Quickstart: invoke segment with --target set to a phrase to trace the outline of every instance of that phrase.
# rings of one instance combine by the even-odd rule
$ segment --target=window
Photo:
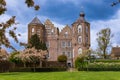
[[[86,33],[88,33],[88,27],[86,25]]]
[[[54,29],[52,29],[51,32],[52,36],[54,33]]]
[[[50,53],[48,51],[47,58],[50,58]]]
[[[47,34],[51,34],[51,27],[47,25],[45,25],[45,27]]]
[[[78,43],[82,43],[82,37],[80,35],[78,38]]]
[[[50,42],[46,42],[46,47],[49,48],[50,46]]]
[[[71,53],[69,51],[67,54],[68,58],[71,58]]]
[[[80,47],[78,50],[78,54],[82,54],[82,49]]]
[[[54,29],[52,29],[51,31],[53,34],[54,30]]]
[[[68,32],[65,32],[64,36],[66,37],[64,38],[68,37]]]
[[[67,46],[66,45],[65,42],[62,42],[62,46],[63,48]]]
[[[35,31],[33,27],[32,29],[32,33]]]
[[[37,29],[37,33],[40,33],[40,29]]]
[[[40,38],[40,29],[37,29],[37,34]]]
[[[68,41],[68,47],[71,47],[71,43],[72,42]]]
[[[88,41],[88,37],[86,37],[86,44]]]
[[[65,52],[63,52],[63,55],[65,55]]]
[[[82,31],[82,26],[80,24],[78,27],[78,33],[81,33]]]

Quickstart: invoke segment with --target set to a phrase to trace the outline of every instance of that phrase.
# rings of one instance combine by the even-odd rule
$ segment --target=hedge
[[[66,71],[68,69],[66,68],[35,68],[35,72],[49,72],[62,71]],[[15,68],[9,71],[12,72],[34,72],[34,69],[29,67],[25,68],[23,67],[19,67],[21,68]]]
[[[87,67],[77,69],[80,71],[120,71],[120,63],[89,63]]]
[[[94,61],[97,62],[101,62],[108,63],[112,63],[110,62],[116,63],[120,62],[120,60],[115,60],[103,59],[98,60],[100,59]]]

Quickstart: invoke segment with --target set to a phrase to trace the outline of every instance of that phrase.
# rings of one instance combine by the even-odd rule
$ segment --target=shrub
[[[15,56],[21,53],[17,52],[12,52],[9,57],[9,61],[16,63],[20,63],[21,61],[21,59]]]
[[[88,66],[81,69],[80,67],[78,70],[81,70],[79,71],[84,70],[87,71],[85,70],[94,71],[120,71],[120,63],[91,63],[89,64],[88,65]]]
[[[120,62],[120,60],[115,60],[103,59],[98,59],[100,60],[95,60],[95,62],[100,62],[109,63],[113,62],[111,63],[116,63]]]
[[[67,56],[63,55],[59,55],[61,56],[58,56],[58,61],[61,62],[66,62],[67,60]]]
[[[82,69],[83,68],[87,66],[88,62],[86,60],[85,62],[85,57],[77,57],[75,61],[75,67],[78,68]]]

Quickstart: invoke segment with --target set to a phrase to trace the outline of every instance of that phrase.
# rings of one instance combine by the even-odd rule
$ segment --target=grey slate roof
[[[36,17],[29,23],[32,24],[42,24],[40,20]]]

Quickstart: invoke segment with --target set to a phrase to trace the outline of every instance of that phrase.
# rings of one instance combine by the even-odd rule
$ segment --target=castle
[[[71,26],[73,27],[71,27],[67,25],[60,31],[62,32],[59,32],[59,28],[55,27],[53,23],[48,19],[46,20],[44,24],[36,17],[28,24],[28,42],[29,40],[30,39],[32,35],[37,34],[39,36],[40,40],[44,41],[45,42],[48,49],[48,56],[49,54],[48,59],[50,61],[57,61],[57,58],[58,56],[63,54],[67,56],[68,59],[67,62],[68,65],[73,66],[75,60],[79,55],[83,53],[84,50],[88,50],[90,47],[90,23],[88,23],[85,19],[85,15],[82,11],[80,14],[80,16]]]

